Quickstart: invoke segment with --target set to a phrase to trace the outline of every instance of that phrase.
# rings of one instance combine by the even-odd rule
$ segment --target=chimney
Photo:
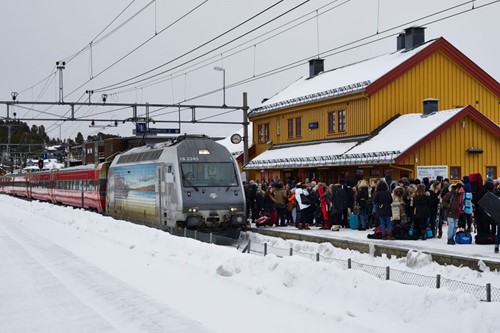
[[[404,30],[405,32],[405,49],[408,51],[425,42],[425,36],[424,31],[425,27],[411,27]]]
[[[399,51],[403,49],[405,49],[405,33],[400,33],[397,37],[397,51]]]
[[[309,78],[311,78],[319,74],[319,73],[324,71],[324,59],[316,58],[317,59],[313,59],[309,60]]]
[[[431,98],[423,100],[423,115],[429,115],[434,112],[437,112],[438,110],[438,105],[439,99],[436,99]]]

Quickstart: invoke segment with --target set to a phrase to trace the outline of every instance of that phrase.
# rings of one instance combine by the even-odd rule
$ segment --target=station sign
[[[149,134],[178,134],[180,133],[180,129],[176,128],[148,128],[148,124],[144,122],[138,123],[140,122],[136,123],[136,127],[135,131],[134,131],[136,135]]]

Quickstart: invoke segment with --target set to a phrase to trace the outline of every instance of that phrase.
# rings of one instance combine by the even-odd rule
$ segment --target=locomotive
[[[0,192],[27,198],[94,210],[112,217],[161,229],[173,228],[187,228],[237,238],[241,228],[246,222],[244,189],[236,161],[228,150],[205,135],[182,135],[169,141],[138,147],[116,155],[111,162],[46,171],[4,176],[0,178]]]

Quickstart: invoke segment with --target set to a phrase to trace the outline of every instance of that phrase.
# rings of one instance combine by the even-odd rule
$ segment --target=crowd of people
[[[300,182],[276,180],[270,183],[251,181],[245,184],[248,224],[266,221],[266,225],[283,226],[294,226],[299,229],[309,229],[313,225],[325,230],[338,231],[342,228],[348,228],[353,214],[358,223],[358,230],[375,229],[370,238],[380,238],[384,240],[443,238],[443,224],[449,225],[445,236],[448,245],[454,245],[456,233],[476,233],[476,243],[495,243],[495,252],[498,253],[500,241],[500,221],[495,221],[477,204],[488,191],[500,197],[500,182],[487,178],[483,184],[481,176],[472,183],[469,176],[464,176],[461,181],[453,183],[446,178],[437,177],[433,182],[426,178],[421,180],[404,178],[394,181],[387,177],[374,180],[370,184],[364,179],[356,181],[350,180],[328,185],[322,182],[310,181]]]

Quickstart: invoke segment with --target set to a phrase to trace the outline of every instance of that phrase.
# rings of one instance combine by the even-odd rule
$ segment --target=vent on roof
[[[404,49],[405,49],[405,35],[404,33],[400,33],[397,37],[397,51]]]
[[[313,59],[309,60],[309,78],[311,78],[319,74],[319,73],[324,71],[324,59],[316,58],[317,59]]]
[[[429,115],[433,113],[438,111],[438,104],[439,100],[438,99],[434,99],[431,98],[423,100],[423,115]]]
[[[425,42],[425,32],[424,34],[425,27],[411,27],[404,30],[405,32],[405,49],[408,51]]]

